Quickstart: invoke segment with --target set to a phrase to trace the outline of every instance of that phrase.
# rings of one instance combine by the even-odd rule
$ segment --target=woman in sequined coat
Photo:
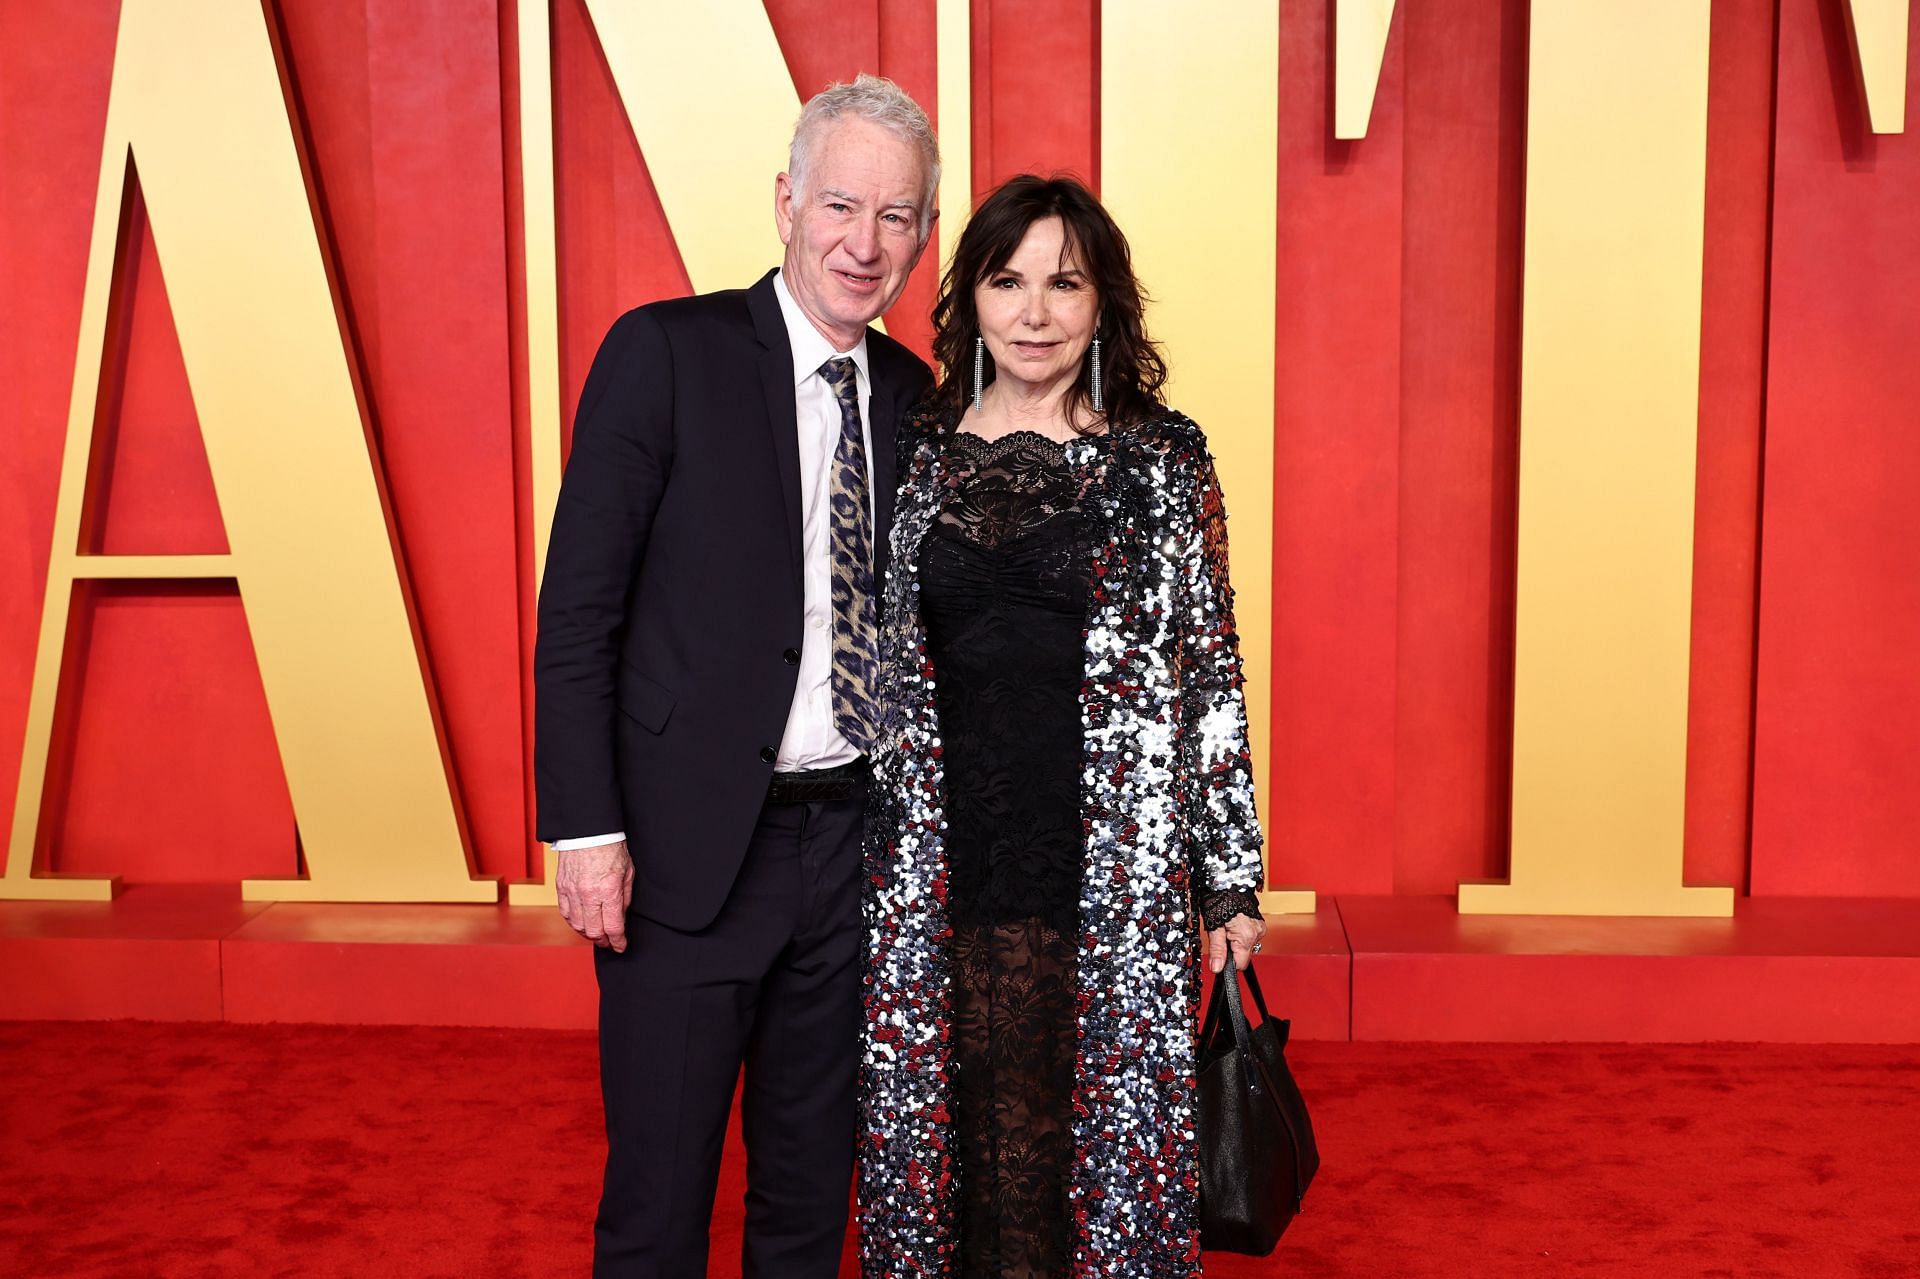
[[[1072,180],[1019,177],[983,201],[958,244],[935,310],[935,350],[946,380],[902,427],[899,489],[880,622],[882,714],[868,819],[866,1028],[861,1083],[860,1217],[866,1278],[1034,1279],[1091,1275],[1167,1279],[1199,1275],[1195,1091],[1196,948],[1204,943],[1213,968],[1247,961],[1265,931],[1253,897],[1262,869],[1219,487],[1200,427],[1158,401],[1166,370],[1143,328],[1142,297],[1122,235],[1087,189]]]

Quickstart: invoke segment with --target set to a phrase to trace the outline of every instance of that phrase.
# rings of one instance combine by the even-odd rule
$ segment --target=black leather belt
[[[771,804],[790,804],[847,800],[863,795],[870,773],[868,760],[863,757],[849,763],[825,769],[777,772],[772,775],[766,802]]]

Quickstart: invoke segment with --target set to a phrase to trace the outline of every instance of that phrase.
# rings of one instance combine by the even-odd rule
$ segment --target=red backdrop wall
[[[1327,2],[1296,0],[1281,10],[1274,658],[1271,823],[1278,878],[1332,892],[1437,892],[1505,869],[1527,33],[1527,0],[1428,0],[1399,6],[1367,138],[1331,140]],[[1902,136],[1868,132],[1840,0],[1714,0],[1686,863],[1690,883],[1730,883],[1762,893],[1920,895],[1920,504],[1920,217],[1920,87]],[[530,872],[524,671],[530,597],[512,4],[495,0],[278,0],[273,5],[375,435],[478,870],[518,879]],[[225,586],[133,584],[84,593],[53,780],[56,866],[150,882],[286,875],[297,862],[297,836],[238,597]],[[0,818],[11,810],[43,593],[117,18],[112,0],[0,7],[0,386]],[[570,407],[601,332],[626,306],[686,291],[687,280],[580,0],[553,0],[563,397]],[[91,543],[106,552],[217,552],[225,541],[153,245],[142,229],[108,366],[113,409],[96,459]],[[1027,169],[1100,176],[1098,0],[973,0],[975,191]],[[798,91],[874,69],[934,103],[934,0],[767,0]],[[888,324],[924,351],[935,268],[926,262]]]

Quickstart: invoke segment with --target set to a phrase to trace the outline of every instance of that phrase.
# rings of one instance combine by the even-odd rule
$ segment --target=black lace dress
[[[1021,430],[991,441],[966,432],[948,435],[943,460],[949,494],[919,553],[920,604],[935,676],[946,788],[948,910],[952,926],[954,1119],[958,1139],[960,1279],[1050,1279],[1071,1274],[1072,1232],[1066,1197],[1071,1174],[1076,1007],[1074,974],[1079,933],[1081,710],[1089,535],[1062,445],[1036,433]],[[1234,913],[1256,913],[1251,893],[1224,893],[1205,900],[1206,923],[1216,927]]]

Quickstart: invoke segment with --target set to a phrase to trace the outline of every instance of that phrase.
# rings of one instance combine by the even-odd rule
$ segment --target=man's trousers
[[[714,923],[696,933],[680,932],[645,917],[643,901],[629,912],[627,951],[597,950],[602,1085],[609,1149],[595,1232],[595,1277],[704,1279],[710,1218],[730,1107],[745,1066],[741,1111],[748,1163],[741,1273],[745,1279],[831,1279],[837,1272],[846,1226],[855,1136],[855,1087],[860,1029],[862,796],[842,800],[768,805],[763,809],[732,892]]]

